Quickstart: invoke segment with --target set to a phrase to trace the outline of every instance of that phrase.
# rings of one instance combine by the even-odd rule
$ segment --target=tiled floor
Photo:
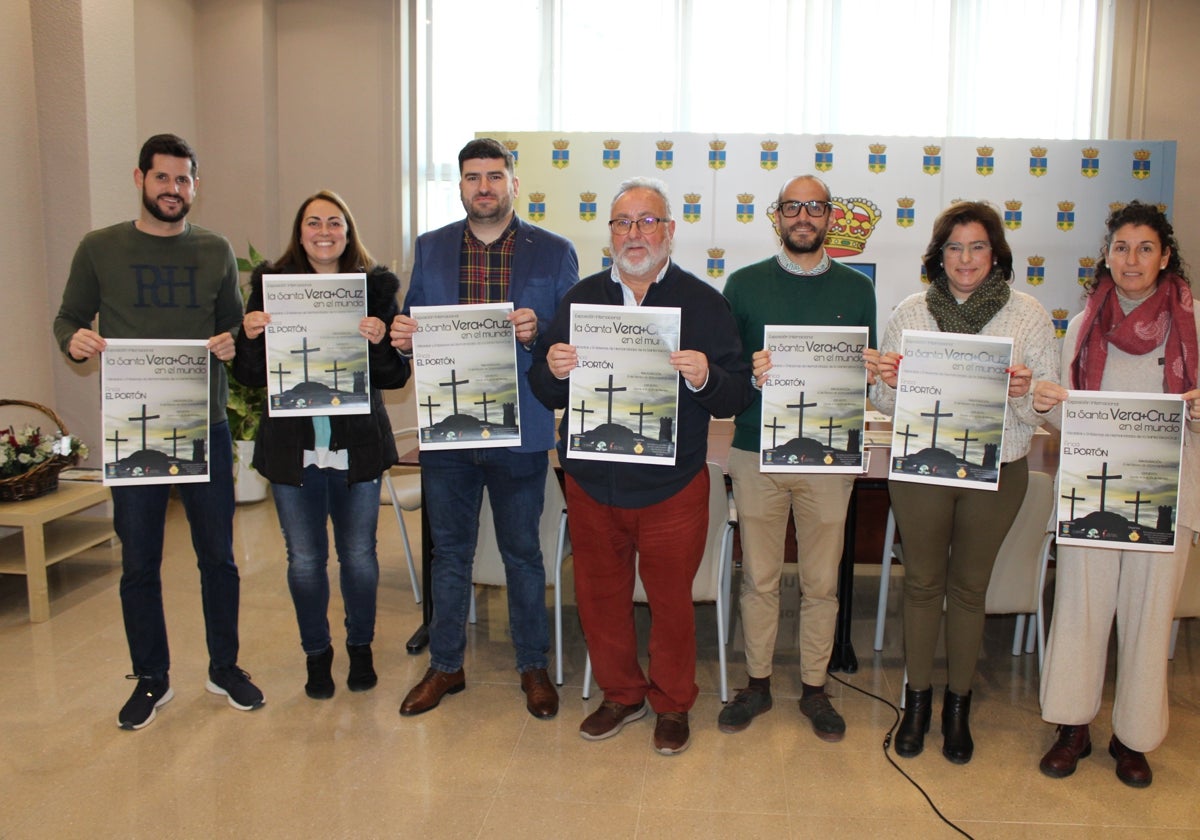
[[[600,700],[580,700],[584,651],[573,608],[568,608],[566,678],[559,717],[544,723],[526,714],[505,631],[503,590],[483,589],[465,663],[469,688],[418,719],[397,716],[399,700],[426,668],[427,656],[408,656],[403,644],[419,621],[389,510],[380,519],[382,578],[375,656],[381,682],[373,691],[355,695],[344,689],[345,651],[337,641],[338,694],[330,701],[311,701],[303,694],[304,664],[284,576],[284,561],[273,506],[268,502],[239,508],[235,538],[242,579],[242,662],[269,699],[257,713],[238,713],[204,690],[205,657],[197,578],[180,507],[172,502],[165,596],[173,653],[174,698],[142,732],[120,731],[115,717],[131,688],[118,599],[119,565],[108,549],[60,563],[51,572],[52,620],[29,625],[23,577],[0,575],[0,838],[213,837],[634,838],[957,837],[890,763],[881,746],[895,713],[879,702],[835,683],[830,690],[848,722],[847,739],[831,746],[816,739],[797,709],[799,681],[795,648],[777,654],[774,710],[737,736],[718,732],[717,659],[710,607],[699,607],[701,695],[692,713],[693,745],[681,757],[661,758],[650,749],[653,715],[600,744],[578,738],[577,724]],[[1102,747],[1069,780],[1047,780],[1035,768],[1053,733],[1038,717],[1036,656],[1009,656],[1013,618],[990,620],[973,707],[975,760],[961,768],[944,761],[935,731],[921,757],[897,761],[946,815],[974,837],[1200,837],[1200,707],[1200,627],[1185,625],[1172,673],[1172,729],[1165,744],[1151,756],[1155,784],[1139,792],[1120,785]],[[854,640],[862,668],[847,681],[894,700],[900,691],[899,586],[892,587],[887,646],[880,655],[870,651],[878,577],[864,567],[857,578]],[[745,680],[739,653],[730,652],[730,683]],[[1099,715],[1096,739],[1106,743],[1108,702]]]

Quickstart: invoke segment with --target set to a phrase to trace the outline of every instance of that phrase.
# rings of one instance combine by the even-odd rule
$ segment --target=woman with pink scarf
[[[1039,763],[1042,773],[1053,778],[1068,777],[1092,750],[1090,726],[1100,707],[1113,616],[1117,625],[1116,688],[1108,753],[1116,760],[1116,775],[1125,785],[1148,787],[1153,775],[1145,756],[1164,740],[1168,724],[1167,669],[1170,628],[1189,553],[1200,529],[1200,394],[1197,385],[1199,315],[1170,224],[1159,208],[1135,201],[1114,211],[1108,219],[1104,246],[1083,312],[1071,321],[1063,344],[1061,381],[1072,389],[1175,393],[1188,402],[1174,554],[1063,546],[1058,547],[1054,611],[1043,668],[1040,695],[1043,719],[1057,725],[1057,740]],[[1056,383],[1039,381],[1034,388],[1034,410],[1058,414],[1070,392]]]

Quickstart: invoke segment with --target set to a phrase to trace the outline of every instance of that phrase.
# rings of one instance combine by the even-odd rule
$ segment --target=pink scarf
[[[1145,355],[1163,346],[1165,358],[1163,384],[1163,393],[1183,393],[1196,387],[1197,375],[1198,344],[1191,289],[1180,276],[1165,272],[1159,279],[1155,291],[1126,316],[1121,309],[1112,275],[1101,276],[1097,287],[1088,299],[1079,330],[1075,356],[1071,364],[1071,387],[1099,391],[1110,343],[1130,355]]]

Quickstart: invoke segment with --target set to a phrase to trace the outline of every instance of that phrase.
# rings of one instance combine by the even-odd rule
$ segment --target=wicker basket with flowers
[[[52,409],[35,402],[11,399],[0,399],[0,407],[13,406],[24,406],[43,413],[53,421],[54,429],[44,433],[41,427],[25,424],[19,427],[11,425],[6,429],[0,428],[0,501],[19,501],[35,498],[57,489],[59,473],[88,455],[88,448],[77,438],[69,435],[62,420]]]

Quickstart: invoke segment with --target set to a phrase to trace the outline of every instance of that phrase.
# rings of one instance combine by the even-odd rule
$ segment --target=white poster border
[[[762,388],[759,454],[760,471],[764,473],[800,473],[861,474],[865,468],[865,438],[866,372],[861,353],[869,341],[869,328],[860,326],[847,327],[787,325],[765,325],[763,347],[771,351],[771,370]],[[798,427],[802,426],[805,409],[822,404],[833,404],[839,411],[836,417],[829,415],[829,427],[817,427],[827,432],[826,443],[805,435],[802,427],[799,436],[776,446],[779,428],[777,411],[768,427],[766,421],[769,406],[785,411],[798,408]],[[843,447],[841,456],[833,445],[833,431],[843,429],[847,448],[854,429],[858,429],[858,452],[854,453]],[[796,395],[795,387],[800,387],[799,404],[788,404]],[[809,383],[817,385],[817,393],[813,393]],[[838,427],[833,425],[835,419],[842,421]]]
[[[410,314],[419,324],[413,338],[413,382],[417,408],[418,442],[421,450],[430,451],[475,448],[511,447],[520,445],[519,380],[515,331],[507,317],[514,309],[513,302],[420,306],[411,307]],[[493,423],[488,416],[488,405],[499,401],[488,397],[489,391],[478,386],[485,381],[500,388],[489,392],[507,401],[500,406],[511,404],[514,424]],[[468,397],[468,404],[482,404],[483,418],[458,409],[458,386],[475,384],[475,393]],[[446,408],[448,398],[450,409],[434,418],[434,408]],[[481,403],[471,397],[481,397]]]
[[[209,401],[212,358],[205,340],[175,339],[124,339],[108,338],[101,359],[101,421],[104,444],[102,460],[104,486],[124,486],[210,482],[211,446],[209,416]],[[164,414],[171,422],[172,435],[162,437],[171,442],[172,455],[150,446],[149,421],[164,419]],[[191,460],[178,458],[178,441],[184,439],[203,442],[203,472],[187,472]],[[120,445],[133,439],[121,437],[122,424],[140,419],[143,448],[121,458]],[[116,409],[137,403],[142,407],[140,417],[129,418],[130,409]],[[197,433],[185,438],[179,435],[180,421],[185,423],[183,428]],[[179,351],[196,351],[179,365]],[[109,443],[113,446],[113,461],[107,460]],[[134,377],[135,369],[147,368],[141,377]]]
[[[892,480],[994,491],[998,488],[1004,431],[1007,420],[1007,395],[1014,341],[1009,337],[904,329],[901,339],[901,363],[894,411],[891,455],[888,478]],[[961,414],[969,413],[986,427],[960,429],[965,454],[972,442],[983,444],[986,456],[988,445],[994,445],[995,468],[972,462],[936,445],[940,418],[952,416],[954,412],[942,413],[942,402],[949,402]],[[933,416],[933,424],[927,431],[930,444],[909,455],[908,438],[921,435],[912,431],[914,426],[925,430],[927,416]],[[941,354],[918,350],[922,341],[943,347]],[[947,398],[933,401],[932,413],[922,410],[929,407],[929,395]],[[987,436],[969,439],[972,431]],[[973,472],[980,472],[984,477],[968,478]]]
[[[1160,528],[1145,528],[1140,521],[1140,507],[1163,501],[1164,495],[1172,501],[1173,514],[1178,513],[1186,405],[1179,395],[1137,392],[1070,390],[1064,403],[1059,455],[1059,491],[1056,503],[1056,540],[1059,545],[1166,553],[1175,551],[1176,521],[1173,515],[1170,542],[1158,542],[1146,538],[1147,533],[1164,534]],[[1142,473],[1155,473],[1155,488],[1145,502],[1141,499],[1144,487],[1136,487],[1133,501],[1122,499],[1123,504],[1135,505],[1132,527],[1127,518],[1106,509],[1109,481],[1123,481],[1135,462]],[[1077,504],[1096,495],[1078,496],[1080,480],[1090,484],[1095,480],[1101,481],[1101,508],[1077,518]],[[1101,407],[1112,409],[1130,413],[1129,417],[1082,417],[1080,409],[1097,414]],[[1128,527],[1128,539],[1110,539],[1103,536],[1107,528]],[[1160,421],[1156,417],[1142,416],[1142,412],[1164,410],[1174,418]],[[1178,424],[1177,440],[1171,441],[1171,432],[1160,427],[1162,423]],[[1104,457],[1098,476],[1089,475],[1093,471],[1096,457]],[[1110,474],[1108,468],[1114,458],[1119,466]],[[1129,425],[1129,429],[1110,428],[1115,424]],[[1161,404],[1162,408],[1149,408],[1146,404]]]

